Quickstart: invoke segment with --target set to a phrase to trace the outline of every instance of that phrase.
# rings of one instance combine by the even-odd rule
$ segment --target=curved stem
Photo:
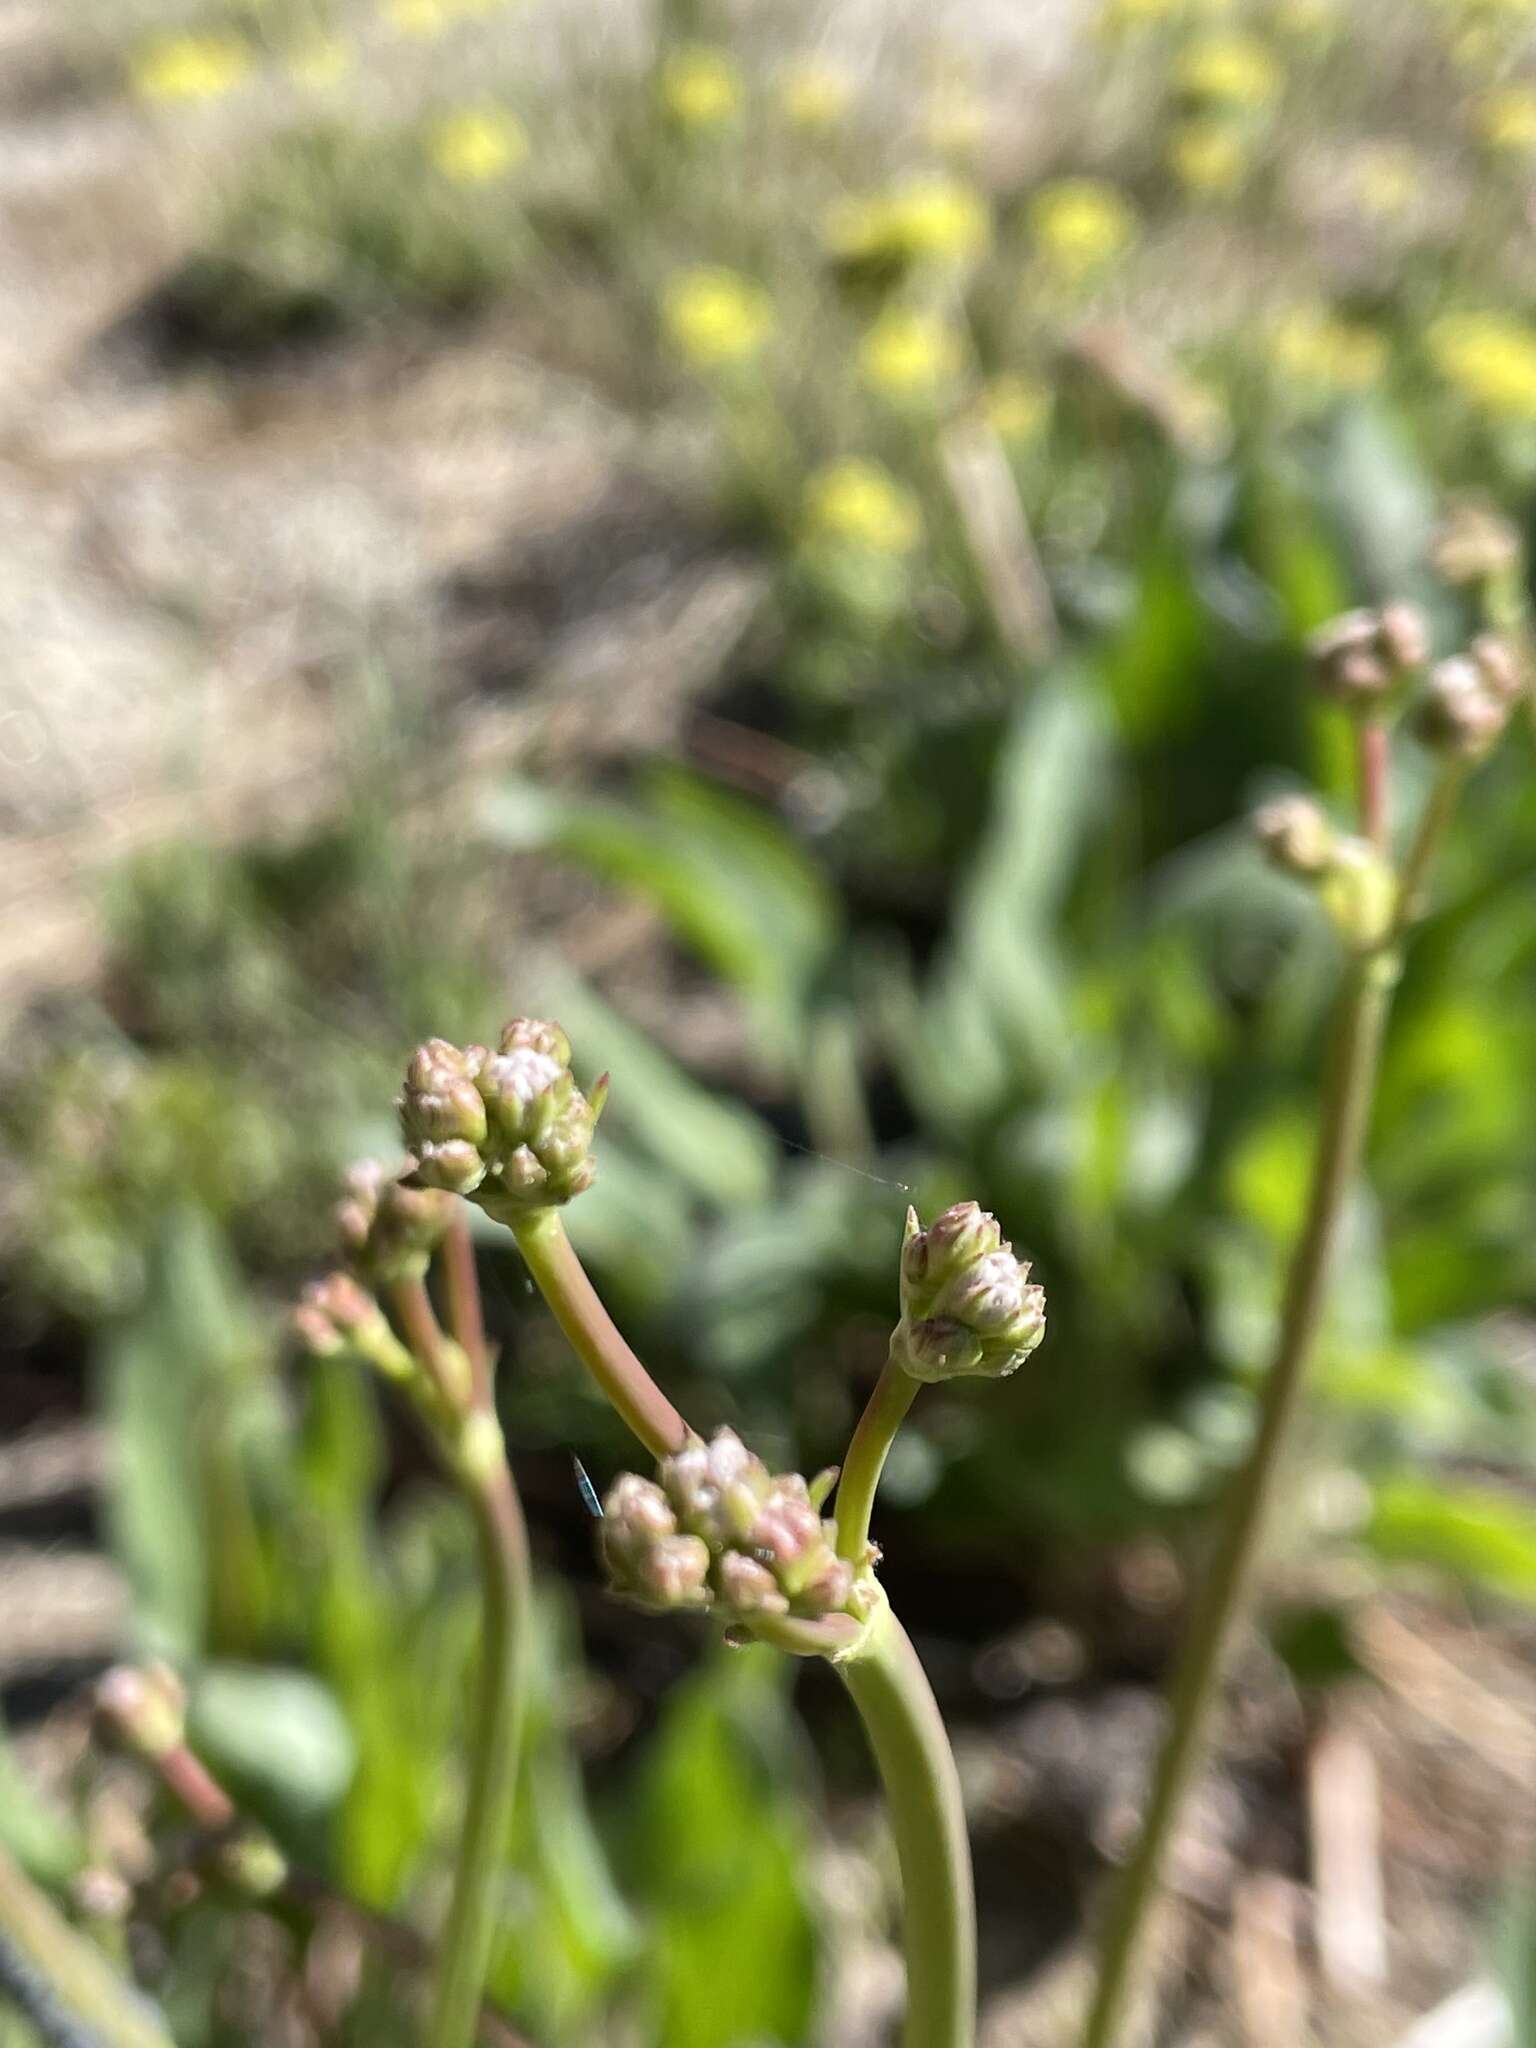
[[[474,1483],[471,1496],[478,1538],[483,1613],[481,1651],[470,1729],[470,1768],[450,1905],[440,1944],[431,2015],[424,2048],[467,2048],[475,2035],[496,1930],[498,1873],[506,1846],[516,1780],[527,1675],[527,1626],[530,1586],[527,1538],[520,1505],[506,1463],[498,1458]]]
[[[557,1209],[535,1209],[510,1226],[529,1270],[564,1333],[600,1389],[630,1430],[659,1459],[681,1449],[690,1433],[687,1423],[659,1388],[611,1320],[572,1248]]]
[[[483,1406],[493,1405],[490,1351],[487,1343],[474,1244],[464,1206],[456,1203],[443,1245],[443,1255],[449,1328],[470,1361],[476,1398]]]
[[[835,1507],[838,1556],[858,1566],[863,1563],[869,1540],[869,1529],[876,1491],[888,1452],[917,1392],[919,1382],[888,1357],[851,1439],[839,1478]]]
[[[1385,951],[1354,961],[1339,998],[1306,1217],[1288,1272],[1276,1356],[1262,1388],[1258,1428],[1248,1455],[1232,1482],[1205,1577],[1199,1589],[1170,1695],[1168,1732],[1157,1765],[1141,1836],[1113,1897],[1102,1940],[1099,1979],[1085,2034],[1085,2048],[1110,2048],[1136,1987],[1151,1909],[1182,1797],[1200,1760],[1228,1644],[1248,1589],[1264,1518],[1320,1322],[1331,1256],[1347,1192],[1359,1169],[1382,1035],[1398,962]]]
[[[47,2024],[55,2041],[91,2042],[98,2048],[173,2048],[172,2037],[149,2003],[113,1969],[103,1952],[78,1932],[0,1847],[0,1983],[13,1992],[42,2032]]]
[[[973,2048],[976,2013],[975,1909],[970,1851],[957,1771],[941,1715],[911,1640],[888,1608],[880,1609],[856,1652],[834,1663],[863,1721],[879,1770],[897,1850],[903,1889],[902,1929],[907,1971],[907,2008],[902,2040],[905,2048]]]
[[[1358,735],[1358,776],[1361,825],[1364,834],[1379,851],[1387,852],[1390,838],[1390,739],[1387,725],[1380,718],[1370,718],[1360,725]]]
[[[1468,772],[1468,762],[1453,758],[1442,764],[1402,865],[1393,938],[1397,937],[1423,914],[1426,876],[1451,821]]]

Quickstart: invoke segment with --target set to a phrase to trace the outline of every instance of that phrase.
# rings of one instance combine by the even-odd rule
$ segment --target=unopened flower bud
[[[1320,689],[1347,707],[1365,713],[1374,712],[1428,656],[1428,635],[1424,620],[1414,606],[1393,602],[1379,611],[1360,609],[1344,613],[1317,630],[1308,641],[1308,649]]]
[[[1276,798],[1260,806],[1253,815],[1253,829],[1265,857],[1280,870],[1304,878],[1315,878],[1327,868],[1333,856],[1336,834],[1321,805],[1311,797],[1299,793]]]
[[[1339,837],[1328,868],[1321,878],[1320,898],[1346,944],[1353,950],[1367,952],[1380,945],[1390,933],[1398,908],[1398,882],[1389,861],[1371,843],[1357,837]]]
[[[376,1299],[351,1275],[337,1271],[307,1285],[290,1319],[294,1334],[313,1357],[323,1359],[345,1356],[360,1358],[390,1378],[401,1379],[411,1376],[411,1357],[393,1333]]]
[[[968,1375],[1000,1377],[1013,1372],[1043,1339],[1045,1324],[1044,1289],[1028,1280],[1030,1263],[1016,1259],[993,1218],[970,1202],[953,1206],[924,1231],[909,1208],[901,1265],[901,1319],[891,1339],[891,1355],[904,1370],[927,1382]]]
[[[1518,530],[1487,501],[1470,497],[1455,504],[1433,540],[1430,561],[1443,580],[1459,587],[1486,584],[1510,576],[1519,566],[1521,551]]]
[[[420,1277],[451,1223],[452,1197],[437,1188],[410,1186],[377,1161],[363,1161],[351,1167],[345,1177],[346,1191],[335,1212],[338,1232],[344,1250],[360,1272],[379,1282]]]
[[[1417,728],[1419,739],[1432,750],[1470,760],[1481,759],[1498,742],[1508,722],[1510,702],[1492,689],[1480,665],[1469,657],[1459,656],[1440,662],[1433,671],[1418,713]]]
[[[1469,650],[1470,657],[1488,691],[1503,705],[1512,705],[1527,691],[1528,671],[1520,649],[1508,636],[1485,631],[1474,639]]]
[[[458,1047],[442,1038],[427,1040],[413,1056],[397,1106],[403,1138],[415,1161],[415,1178],[425,1186],[468,1195],[478,1186],[486,1171],[482,1151],[488,1128],[487,1109],[476,1082],[489,1053],[481,1046]]]
[[[760,1560],[741,1551],[724,1552],[715,1566],[716,1588],[720,1602],[738,1615],[748,1617],[757,1614],[786,1614],[789,1610],[789,1598],[781,1591],[772,1571]]]
[[[612,1589],[617,1595],[652,1611],[706,1606],[711,1598],[708,1580],[711,1557],[709,1546],[698,1536],[678,1532],[677,1520],[661,1487],[634,1474],[622,1474],[609,1491],[600,1528],[600,1549]]]
[[[177,1674],[166,1663],[154,1662],[138,1667],[124,1665],[111,1668],[98,1683],[95,1695],[96,1712],[103,1729],[124,1748],[147,1760],[156,1760],[179,1748],[185,1740],[186,1692]]]

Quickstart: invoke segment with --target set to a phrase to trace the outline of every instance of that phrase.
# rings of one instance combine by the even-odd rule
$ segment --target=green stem
[[[478,1542],[482,1600],[481,1652],[469,1734],[470,1766],[451,1900],[439,1950],[431,2016],[424,2048],[465,2048],[474,2039],[495,1936],[498,1910],[497,1879],[506,1847],[516,1781],[523,1707],[527,1686],[527,1635],[530,1587],[527,1536],[520,1505],[505,1460],[497,1460],[478,1479],[471,1493]]]
[[[889,1358],[877,1381],[850,1442],[838,1483],[835,1512],[838,1556],[858,1566],[864,1561],[875,1495],[888,1452],[916,1394],[919,1382]]]
[[[1414,836],[1402,863],[1393,936],[1398,937],[1423,914],[1426,876],[1451,821],[1468,772],[1468,762],[1452,758],[1441,766]]]
[[[975,1908],[970,1852],[957,1771],[940,1712],[910,1639],[889,1609],[881,1606],[856,1652],[834,1663],[863,1721],[878,1767],[896,1845],[903,1888],[902,1925],[907,1974],[907,2006],[902,2048],[973,2048],[976,2016]]]
[[[1085,2034],[1085,2048],[1107,2048],[1115,2039],[1136,1985],[1161,1869],[1185,1791],[1201,1759],[1227,1647],[1248,1590],[1265,1514],[1320,1323],[1330,1261],[1346,1196],[1360,1166],[1380,1045],[1397,967],[1395,953],[1380,952],[1355,960],[1340,994],[1305,1222],[1290,1263],[1275,1358],[1263,1386],[1258,1426],[1251,1449],[1232,1483],[1208,1567],[1196,1597],[1170,1696],[1168,1725],[1139,1841],[1111,1902],[1102,1940],[1099,1979]]]
[[[4,1850],[0,1848],[0,1947],[9,1952],[18,1988],[35,1980],[39,1994],[46,1992],[56,2013],[61,2011],[99,2038],[102,2048],[174,2048],[173,2039],[147,2001],[115,1971],[100,1950],[73,1927]]]
[[[607,1314],[567,1237],[557,1209],[535,1209],[512,1224],[513,1233],[530,1272],[560,1326],[601,1391],[634,1435],[659,1459],[678,1451],[690,1435],[687,1423],[655,1383]]]

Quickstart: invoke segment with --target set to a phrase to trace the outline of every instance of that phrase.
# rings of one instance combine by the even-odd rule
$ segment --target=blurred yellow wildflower
[[[1270,356],[1277,371],[1286,379],[1322,392],[1344,393],[1361,391],[1377,381],[1385,369],[1388,353],[1386,340],[1378,331],[1362,323],[1343,318],[1324,306],[1294,308],[1276,323],[1271,336]]]
[[[701,130],[717,127],[731,120],[741,107],[742,85],[738,68],[727,52],[706,44],[685,44],[677,48],[665,59],[660,76],[660,92],[664,109],[681,128]]]
[[[399,33],[422,38],[438,36],[449,26],[450,10],[443,0],[385,0],[383,11],[385,20]]]
[[[1536,87],[1529,85],[1509,85],[1487,94],[1476,108],[1476,124],[1481,137],[1492,149],[1518,155],[1529,155],[1536,147]]]
[[[847,200],[832,209],[825,226],[825,239],[832,252],[843,259],[964,262],[985,252],[991,237],[991,215],[985,199],[973,186],[943,172],[915,175],[882,194]]]
[[[1249,168],[1249,155],[1243,136],[1228,122],[1208,119],[1185,122],[1176,128],[1169,142],[1168,161],[1173,174],[1189,192],[1211,196],[1226,196],[1241,188]]]
[[[1426,344],[1429,356],[1442,377],[1478,408],[1495,417],[1536,421],[1536,330],[1500,314],[1467,311],[1443,315],[1427,329]]]
[[[917,500],[878,463],[852,457],[827,466],[811,476],[805,487],[803,513],[808,538],[895,556],[912,551],[922,536],[922,519]]]
[[[251,51],[243,38],[224,32],[166,37],[152,42],[133,60],[132,79],[135,91],[147,100],[184,101],[215,98],[229,91],[243,79],[251,67]]]
[[[1422,167],[1414,151],[1406,144],[1383,142],[1368,145],[1361,151],[1355,166],[1356,187],[1361,203],[1367,211],[1384,219],[1395,218],[1407,211],[1422,186]]]
[[[1015,373],[998,375],[984,385],[980,397],[980,409],[984,421],[1003,442],[1018,445],[1036,439],[1046,426],[1051,410],[1050,388],[1037,380]]]
[[[705,266],[686,271],[668,281],[662,308],[665,330],[694,367],[708,369],[741,362],[758,352],[773,330],[774,316],[770,297],[758,284],[725,267]]]
[[[1176,84],[1190,99],[1253,111],[1267,106],[1276,96],[1283,81],[1283,69],[1270,49],[1256,37],[1233,33],[1200,38],[1186,49],[1177,67]]]
[[[778,101],[791,124],[806,131],[822,131],[836,126],[848,110],[852,97],[852,87],[846,75],[830,65],[808,60],[789,66],[780,81]]]
[[[447,180],[464,185],[484,184],[499,177],[528,154],[529,140],[520,122],[508,112],[492,107],[463,109],[441,120],[430,134],[429,151],[434,166]]]
[[[339,37],[318,34],[292,47],[288,54],[287,63],[290,76],[296,84],[307,89],[322,90],[336,83],[348,73],[353,63],[352,54],[345,41]]]
[[[858,349],[858,366],[863,379],[877,392],[892,399],[918,399],[930,395],[954,378],[961,365],[963,352],[959,335],[951,325],[937,315],[922,310],[894,308],[881,315],[864,333]]]
[[[1113,262],[1135,242],[1139,227],[1133,209],[1112,184],[1092,178],[1066,178],[1041,187],[1028,210],[1030,227],[1038,251],[1059,270],[1074,275],[1084,274]]]

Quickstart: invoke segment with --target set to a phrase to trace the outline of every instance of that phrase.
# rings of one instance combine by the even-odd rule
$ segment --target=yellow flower
[[[1002,441],[1021,445],[1038,437],[1048,421],[1051,408],[1051,393],[1046,386],[1033,379],[1017,374],[1004,374],[990,380],[981,391],[981,412],[986,423]]]
[[[809,538],[895,556],[912,551],[922,537],[922,518],[916,499],[877,463],[851,457],[816,472],[806,483],[804,498],[804,523]]]
[[[347,45],[340,37],[317,35],[293,47],[288,54],[288,70],[295,84],[307,89],[322,90],[338,82],[352,67],[352,55]]]
[[[1477,407],[1492,416],[1512,420],[1536,420],[1536,332],[1524,324],[1495,313],[1460,312],[1443,315],[1427,329],[1426,344],[1431,359],[1441,376]]]
[[[1242,186],[1249,167],[1248,153],[1241,134],[1226,122],[1208,119],[1186,122],[1174,131],[1169,144],[1169,165],[1178,181],[1190,192],[1214,196],[1230,195]]]
[[[1139,229],[1134,212],[1115,187],[1103,181],[1085,177],[1058,180],[1039,189],[1029,211],[1030,225],[1038,251],[1055,267],[1068,274],[1081,275],[1113,262],[1133,244]]]
[[[894,308],[883,314],[866,330],[858,349],[858,366],[865,381],[880,394],[893,399],[919,399],[931,395],[957,375],[962,359],[961,341],[954,328],[939,317],[925,311]]]
[[[1367,211],[1384,219],[1396,218],[1406,212],[1419,192],[1422,182],[1421,166],[1413,150],[1407,145],[1384,142],[1369,145],[1361,151],[1355,166],[1356,185],[1361,203]]]
[[[1526,156],[1536,150],[1536,88],[1529,85],[1511,85],[1489,93],[1476,108],[1477,126],[1482,139],[1495,150]]]
[[[680,127],[702,130],[717,127],[731,120],[739,109],[742,96],[740,73],[727,52],[705,44],[682,45],[671,53],[662,67],[660,85],[663,106]]]
[[[140,96],[148,100],[187,101],[215,98],[227,92],[240,82],[252,66],[249,46],[237,35],[208,33],[161,38],[150,45],[135,59],[132,69],[133,85]]]
[[[770,337],[774,324],[773,306],[765,290],[750,280],[724,267],[700,267],[680,274],[668,283],[663,302],[663,323],[670,337],[694,366],[705,369],[738,363],[754,355]]]
[[[972,186],[941,171],[912,177],[883,194],[841,202],[828,216],[824,237],[834,253],[844,259],[965,262],[984,252],[991,238],[991,217],[985,198]]]
[[[790,66],[780,81],[779,100],[784,113],[794,126],[810,131],[821,131],[834,127],[846,113],[852,97],[852,88],[846,76],[831,66],[810,60]]]
[[[1271,336],[1271,357],[1278,372],[1293,383],[1331,394],[1364,390],[1379,379],[1387,362],[1387,344],[1378,331],[1364,324],[1342,318],[1323,306],[1296,308],[1278,321]]]
[[[432,131],[428,151],[437,170],[452,182],[466,185],[483,184],[498,178],[528,154],[529,142],[524,128],[510,113],[494,108],[466,108],[443,119]]]
[[[383,10],[386,21],[399,33],[422,38],[434,37],[441,34],[449,26],[450,10],[443,0],[386,0]]]
[[[1188,97],[1202,101],[1255,111],[1270,104],[1282,84],[1283,71],[1271,51],[1257,38],[1237,33],[1203,38],[1188,46],[1177,69],[1176,83]]]

